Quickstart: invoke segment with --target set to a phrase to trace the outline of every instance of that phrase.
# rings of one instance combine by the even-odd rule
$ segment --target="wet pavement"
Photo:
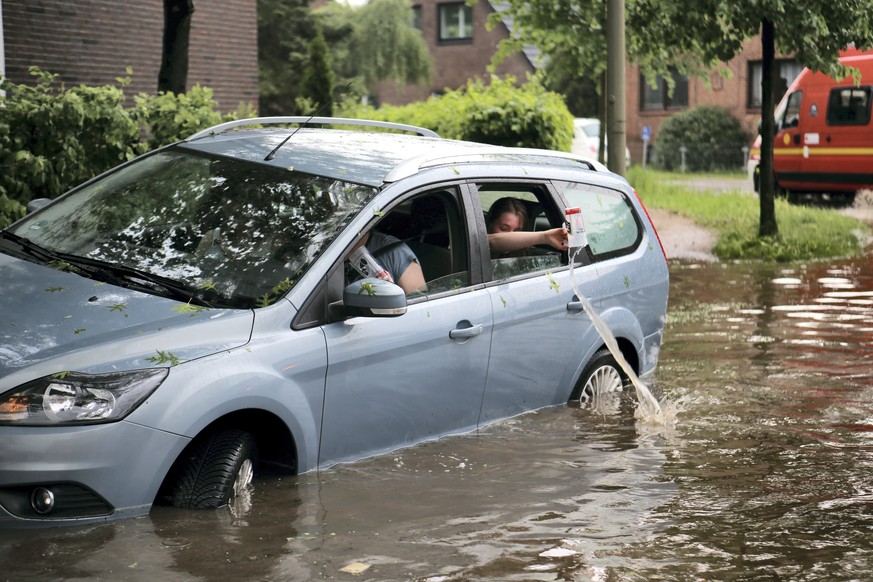
[[[418,581],[519,580],[629,581],[646,580],[864,580],[873,568],[873,254],[856,260],[795,265],[696,263],[673,263],[669,319],[658,372],[650,387],[678,417],[674,427],[655,428],[635,422],[633,389],[578,408],[554,407],[498,423],[476,434],[445,439],[317,474],[257,480],[250,496],[233,507],[206,513],[157,508],[147,517],[94,527],[30,532],[0,532],[0,580],[414,580]]]

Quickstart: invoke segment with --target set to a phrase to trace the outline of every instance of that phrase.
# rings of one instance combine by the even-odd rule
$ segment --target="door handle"
[[[801,137],[799,133],[793,135],[794,143],[795,145],[799,145],[800,143],[800,137]]]
[[[579,312],[583,311],[583,305],[581,301],[574,297],[574,299],[567,303],[566,309],[570,312]]]
[[[483,324],[477,324],[473,325],[468,322],[462,322],[461,324],[466,323],[468,327],[457,327],[449,332],[449,337],[452,339],[467,339],[479,335],[483,332],[484,328]]]

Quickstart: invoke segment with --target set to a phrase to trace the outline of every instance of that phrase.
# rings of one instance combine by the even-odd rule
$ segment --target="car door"
[[[327,465],[395,449],[446,434],[469,431],[476,427],[484,391],[492,325],[492,309],[489,293],[471,277],[468,233],[457,187],[422,192],[387,212],[385,217],[376,227],[405,242],[421,254],[419,260],[429,282],[426,294],[410,295],[406,314],[392,318],[353,317],[323,326],[328,354],[325,401],[319,465]],[[420,207],[435,207],[417,202],[441,202],[443,217],[418,211]],[[447,221],[445,227],[418,224],[423,217],[429,222]]]
[[[801,118],[801,109],[803,101],[803,91],[796,91],[787,96],[786,106],[778,120],[778,124],[773,146],[774,163],[774,172],[779,185],[789,189],[795,186],[800,178],[800,174],[803,157]]]
[[[568,384],[571,371],[577,368],[581,359],[597,339],[596,333],[573,290],[566,255],[549,247],[535,247],[513,256],[488,257],[486,273],[488,291],[494,312],[491,353],[480,425],[550,404],[566,402],[572,389]],[[561,225],[563,216],[546,183],[480,182],[470,186],[474,198],[478,199],[484,213],[501,198],[510,197],[521,200],[528,207],[525,230],[544,230]],[[573,267],[578,288],[596,304],[598,295],[596,269],[585,261]]]

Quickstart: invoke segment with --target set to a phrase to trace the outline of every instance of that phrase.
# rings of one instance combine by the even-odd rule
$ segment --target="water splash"
[[[639,423],[660,426],[666,426],[675,422],[675,414],[666,415],[660,403],[640,379],[626,360],[618,346],[616,338],[605,322],[599,315],[585,296],[578,288],[573,271],[576,257],[581,248],[581,246],[571,253],[570,262],[570,277],[573,290],[611,354],[633,385],[635,389],[638,401],[638,406],[635,412],[635,418]]]

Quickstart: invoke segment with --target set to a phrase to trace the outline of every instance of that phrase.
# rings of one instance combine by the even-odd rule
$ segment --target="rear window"
[[[845,87],[832,89],[828,98],[827,121],[828,125],[865,125],[869,123],[871,106],[871,86],[864,87]]]
[[[563,193],[570,207],[581,207],[586,232],[594,260],[600,260],[632,252],[639,244],[642,239],[642,228],[630,202],[622,192],[590,185],[569,183],[564,186]]]

